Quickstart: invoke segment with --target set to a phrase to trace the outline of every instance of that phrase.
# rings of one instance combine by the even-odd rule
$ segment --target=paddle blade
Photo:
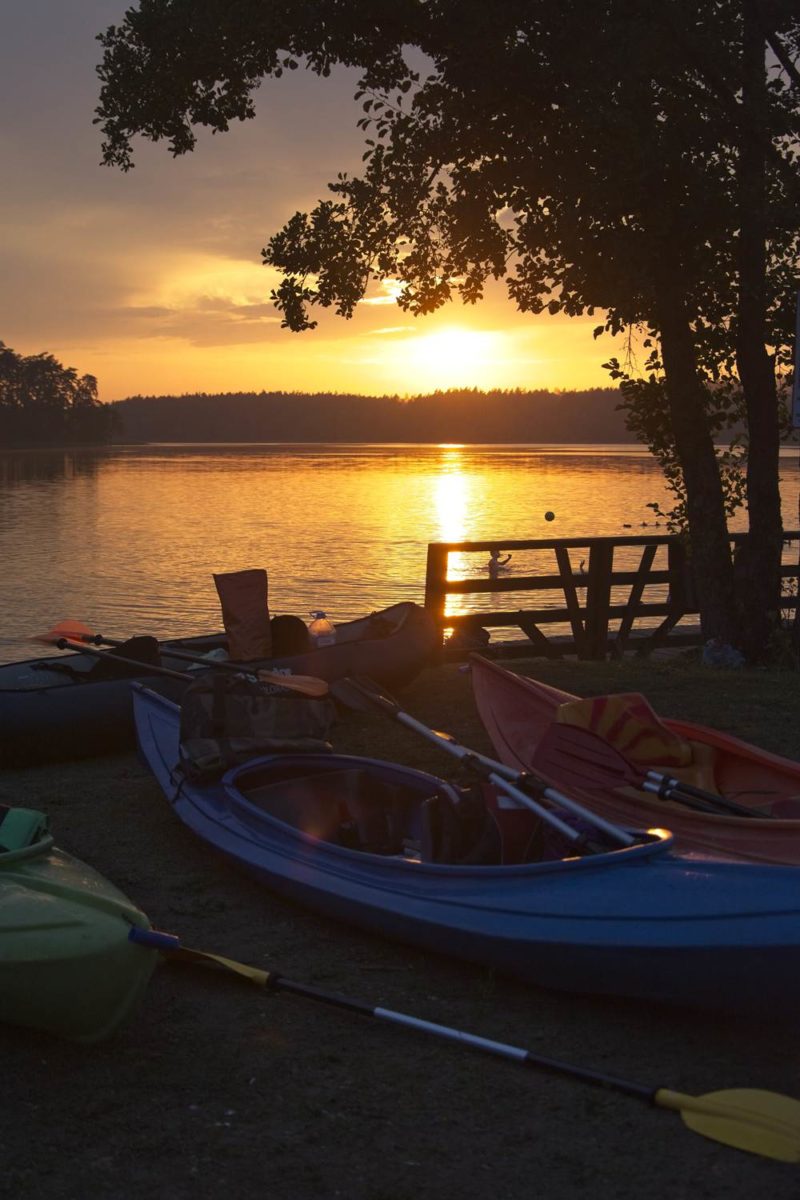
[[[87,638],[95,637],[94,631],[84,624],[75,620],[66,619],[62,621],[46,633],[29,636],[29,640],[46,644],[55,644],[61,639],[70,639],[80,641]]]
[[[256,674],[258,679],[262,682],[276,685],[287,690],[293,691],[313,697],[320,697],[328,694],[329,688],[327,681],[313,676],[285,674],[264,669],[259,669]]]
[[[266,986],[271,977],[270,973],[224,956],[180,946],[178,949],[166,951],[172,956],[185,961],[198,962],[221,968],[261,987]]]
[[[598,735],[584,728],[551,722],[536,748],[531,765],[564,787],[576,787],[587,789],[614,787],[629,784],[639,787],[643,781],[643,773],[632,767],[622,755]]]
[[[751,1153],[785,1162],[800,1162],[800,1101],[783,1095],[758,1089],[740,1088],[722,1090],[695,1097],[661,1088],[654,1096],[654,1104],[678,1112],[689,1129],[710,1139]]]

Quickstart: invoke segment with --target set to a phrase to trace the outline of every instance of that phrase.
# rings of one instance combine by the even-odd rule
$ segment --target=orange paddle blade
[[[49,644],[54,644],[63,638],[81,641],[95,636],[94,631],[84,624],[75,620],[66,619],[62,621],[47,633],[30,636],[29,640]]]

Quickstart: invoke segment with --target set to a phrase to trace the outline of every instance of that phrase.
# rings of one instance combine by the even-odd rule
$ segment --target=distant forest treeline
[[[617,408],[621,396],[615,388],[601,388],[582,391],[512,390],[483,392],[473,389],[440,391],[411,398],[318,393],[273,392],[131,397],[113,404],[118,438],[135,442],[357,442],[592,443],[633,441]]]

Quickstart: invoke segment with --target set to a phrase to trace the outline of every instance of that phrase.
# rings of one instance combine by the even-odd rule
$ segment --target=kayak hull
[[[666,802],[637,788],[609,785],[598,774],[596,787],[581,790],[581,800],[590,808],[610,820],[625,825],[666,825],[674,835],[678,848],[710,855],[765,863],[800,864],[800,819],[746,817],[698,812],[676,802]],[[478,654],[471,655],[471,676],[475,703],[499,760],[518,771],[532,770],[539,742],[556,717],[558,706],[578,699],[574,695],[516,674]],[[740,804],[757,806],[788,799],[800,799],[800,764],[760,749],[724,733],[690,722],[665,718],[664,726],[686,739],[713,748],[715,780],[718,791]],[[547,776],[557,788],[560,782],[556,771]],[[534,769],[542,775],[539,763]]]
[[[53,846],[49,837],[25,849],[0,854],[0,1022],[32,1028],[81,1042],[93,1043],[112,1035],[130,1015],[144,991],[157,959],[157,953],[127,940],[131,927],[150,928],[147,918],[120,891],[90,867]]]
[[[188,683],[151,673],[143,666],[140,675],[130,672],[113,679],[93,679],[90,674],[97,657],[77,652],[0,665],[0,766],[18,766],[113,753],[133,748],[136,743],[129,681],[135,676],[150,689],[178,701]],[[312,675],[332,682],[348,674],[367,674],[389,687],[398,687],[410,681],[431,661],[440,641],[435,624],[424,609],[414,603],[402,603],[364,618],[337,626],[337,643],[300,655],[266,660],[254,665],[286,673]],[[224,633],[164,641],[161,650],[161,665],[175,671],[187,672],[187,662],[169,656],[170,648],[202,655],[225,645]],[[382,628],[392,631],[375,636],[370,630]]]
[[[785,998],[800,981],[800,876],[795,868],[765,868],[675,856],[669,835],[657,830],[642,844],[604,854],[515,865],[453,865],[354,850],[311,835],[262,808],[249,784],[255,779],[279,784],[298,769],[297,756],[271,756],[234,769],[219,782],[198,787],[175,771],[178,754],[178,713],[169,701],[134,685],[134,702],[140,749],[178,817],[201,839],[279,894],[334,919],[354,924],[379,935],[455,956],[548,988],[731,1011],[785,1011]],[[383,782],[429,792],[447,786],[436,778],[392,764],[340,755],[308,756],[304,760],[311,775],[359,764]]]

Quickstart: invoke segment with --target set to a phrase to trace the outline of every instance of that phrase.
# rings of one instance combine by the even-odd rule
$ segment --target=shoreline
[[[777,1200],[795,1200],[796,1168],[732,1151],[689,1132],[677,1116],[566,1078],[534,1072],[282,993],[271,994],[212,971],[174,965],[159,967],[131,1021],[112,1040],[84,1048],[21,1029],[0,1028],[6,1071],[5,1106],[0,1136],[4,1165],[0,1196],[13,1200],[146,1200],[216,1200],[226,1194],[275,1200],[435,1200],[456,1195],[466,1200],[530,1200],[533,1179],[546,1200],[567,1200],[590,1194],[600,1200],[674,1200],[674,1196],[771,1194]],[[364,1000],[646,1084],[703,1092],[741,1084],[798,1095],[796,1054],[787,1051],[787,1028],[632,1003],[554,993],[524,985],[454,959],[384,940],[282,900],[217,857],[177,820],[135,752],[5,772],[0,783],[0,801],[46,810],[58,844],[111,879],[161,928],[179,935],[184,942]],[[771,722],[775,748],[787,752],[798,727],[797,696],[787,697],[783,723],[775,708],[781,677],[757,678],[742,713],[742,672],[703,672],[681,664],[589,664],[532,660],[513,665],[572,691],[650,681],[648,692],[659,710],[679,697],[688,717],[738,715],[740,731]],[[464,745],[490,750],[471,702],[469,680],[456,664],[428,670],[403,692],[403,705],[429,725],[443,722]],[[448,760],[439,750],[379,715],[348,714],[334,732],[336,749],[391,758],[448,776]]]

